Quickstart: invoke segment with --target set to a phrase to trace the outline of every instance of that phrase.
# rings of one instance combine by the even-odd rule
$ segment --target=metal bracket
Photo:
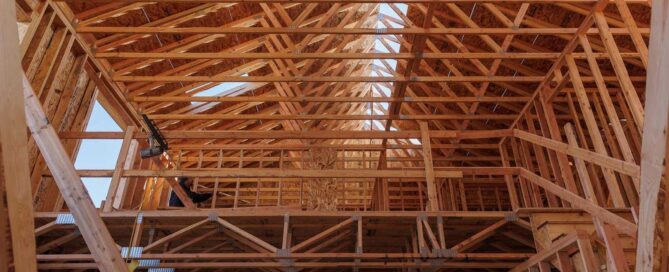
[[[291,252],[290,249],[278,249],[276,253],[277,257],[289,257],[291,256]]]
[[[429,259],[428,262],[430,263],[430,267],[429,271],[437,271],[438,269],[438,268],[442,267],[442,265],[445,261],[442,259]]]
[[[155,267],[159,265],[160,264],[160,260],[158,259],[140,259],[138,262],[138,267]]]
[[[174,272],[177,271],[173,268],[150,268],[146,271],[149,272]]]
[[[144,247],[122,247],[120,251],[123,258],[139,258],[142,256],[143,248]]]
[[[458,253],[457,250],[451,249],[453,248],[443,249],[443,256],[446,258],[452,258],[456,257]]]
[[[208,220],[211,222],[218,222],[219,217],[217,212],[213,211],[212,211],[208,213]]]
[[[519,219],[518,215],[515,213],[505,213],[504,215],[504,219],[508,222],[517,222]]]
[[[57,216],[55,223],[55,224],[60,225],[72,225],[76,224],[75,220],[73,215],[69,213],[59,213]]]
[[[143,220],[143,213],[141,212],[139,212],[136,219],[136,224],[138,225],[142,224]]]
[[[429,248],[426,246],[424,246],[419,248],[419,251],[421,258],[427,258],[429,254]]]
[[[424,52],[415,52],[414,54],[416,59],[422,59],[424,55]]]
[[[291,253],[290,249],[278,249],[276,253],[276,256],[281,258],[278,258],[280,264],[285,267],[289,267],[291,269],[295,269],[291,267],[294,265],[294,260],[287,257],[291,257]]]

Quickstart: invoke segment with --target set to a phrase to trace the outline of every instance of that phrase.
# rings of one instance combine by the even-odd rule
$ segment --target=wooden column
[[[5,199],[5,188],[3,176],[0,174],[0,234],[0,272],[4,272],[8,271],[9,264],[10,260],[11,248],[11,236],[7,235],[9,232],[9,224],[8,211]],[[1,160],[0,161],[0,173],[3,171]],[[0,156],[2,156],[2,151],[0,147]]]
[[[123,271],[128,271],[127,265],[121,258],[120,252],[106,227],[93,203],[53,127],[50,124],[42,108],[27,79],[23,76],[24,86],[23,90],[26,108],[25,112],[27,124],[31,131],[36,144],[39,148],[70,211],[74,217],[78,228],[96,262],[99,270],[108,272]],[[34,228],[30,228],[31,233]]]
[[[431,145],[430,140],[428,122],[419,122],[423,152],[425,172],[425,176],[427,185],[428,206],[425,210],[435,211],[439,210],[439,205],[436,185],[433,165]]]
[[[0,140],[2,157],[0,161],[0,186],[5,186],[6,195],[7,211],[11,233],[14,270],[19,271],[37,271],[32,198],[31,191],[30,170],[28,164],[28,147],[25,126],[26,122],[24,112],[24,107],[21,92],[23,88],[21,80],[22,70],[20,63],[18,32],[16,22],[15,1],[5,0],[0,0],[0,60],[0,80],[2,87],[0,98],[0,107],[3,111],[0,115]],[[9,268],[4,266],[0,270]],[[4,231],[1,235],[7,235]],[[4,220],[1,224],[6,224]],[[8,249],[6,244],[4,249]],[[7,256],[3,251],[3,255]]]
[[[666,196],[668,172],[664,163],[667,158],[667,133],[669,118],[669,76],[669,52],[666,47],[669,42],[669,1],[654,1],[652,11],[651,23],[650,56],[647,75],[646,96],[646,117],[643,129],[642,153],[641,162],[640,207],[636,261],[636,271],[666,271],[668,264],[666,248],[667,248],[667,212],[668,212]],[[660,201],[659,195],[663,184],[664,177],[664,201]],[[662,237],[660,231],[664,227],[664,241],[658,241]],[[664,211],[661,209],[664,202]]]
[[[112,211],[114,204],[117,200],[123,194],[118,194],[118,188],[119,188],[126,160],[127,160],[136,127],[134,126],[127,126],[125,134],[117,160],[112,178],[110,184],[103,209],[106,213]]]

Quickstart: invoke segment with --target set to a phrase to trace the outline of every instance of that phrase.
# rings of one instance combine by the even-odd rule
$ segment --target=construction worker
[[[191,191],[192,180],[186,177],[179,177],[179,184],[184,191],[194,204],[205,202],[211,198],[213,194],[209,193],[199,193]],[[171,193],[169,201],[169,206],[174,207],[184,207],[184,205],[180,199],[177,196],[174,190]]]

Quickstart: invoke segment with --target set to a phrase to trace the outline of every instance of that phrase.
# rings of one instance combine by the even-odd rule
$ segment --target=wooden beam
[[[446,76],[415,76],[411,77],[405,76],[382,76],[378,77],[368,76],[221,76],[217,75],[213,76],[190,76],[168,75],[142,76],[120,75],[113,75],[112,80],[118,82],[246,82],[267,82],[271,83],[278,82],[293,82],[297,83],[306,82],[326,83],[337,82],[357,82],[380,83],[392,82],[405,83],[449,82],[522,82],[529,83],[542,81],[545,77],[539,76]],[[583,80],[591,80],[589,77]]]
[[[665,49],[669,41],[669,1],[655,1],[652,11],[651,21],[652,31],[650,42],[650,58],[648,68],[648,79],[646,87],[646,118],[643,128],[643,137],[641,155],[641,182],[638,245],[636,257],[636,271],[661,271],[669,266],[669,260],[667,260],[667,228],[664,233],[664,241],[660,240],[658,229],[663,223],[667,227],[667,210],[662,211],[662,203],[659,199],[660,193],[664,194],[664,202],[668,204],[667,197],[669,178],[667,158],[669,154],[667,142],[668,138],[667,132],[669,119],[669,93],[666,88],[669,84],[669,52]],[[663,209],[668,209],[666,204]],[[664,223],[660,218],[664,217]]]
[[[504,176],[505,182],[507,186],[507,190],[509,195],[509,201],[511,205],[511,209],[514,211],[520,207],[520,203],[518,194],[513,176],[508,174]],[[502,143],[499,147],[499,152],[501,159],[503,167],[510,167],[508,152],[506,148]]]
[[[564,250],[566,248],[574,245],[579,237],[583,237],[587,238],[587,235],[580,233],[571,233],[567,235],[554,242],[547,248],[543,249],[526,261],[510,270],[510,272],[518,272],[531,270],[531,268],[540,262],[549,259],[560,251]]]
[[[471,236],[465,240],[450,248],[458,253],[463,252],[475,246],[479,243],[491,236],[500,228],[507,224],[507,219],[502,219]]]
[[[581,234],[577,236],[577,243],[581,257],[583,261],[583,267],[585,272],[596,272],[600,270],[600,267],[598,258],[595,254],[590,238],[587,233],[585,233],[581,230],[576,232]],[[621,257],[624,258],[624,256]]]
[[[149,114],[148,117],[153,120],[422,120],[420,121],[429,120],[507,120],[511,121],[516,118],[516,114],[441,114],[419,115],[370,115],[334,114],[297,114],[293,115],[289,114]]]
[[[622,247],[619,241],[618,234],[614,227],[603,222],[598,218],[593,216],[593,222],[600,237],[604,241],[607,248],[606,253],[609,263],[614,265],[610,268],[618,272],[622,272],[629,271],[629,266],[626,262],[626,258]],[[599,204],[595,195],[593,185],[584,162],[581,159],[575,158],[574,163],[585,194],[587,199],[595,205]],[[570,123],[565,125],[565,131],[569,144],[572,146],[578,147],[578,145],[573,127]]]
[[[39,149],[53,175],[56,183],[70,211],[73,215],[80,231],[100,270],[109,272],[116,271],[128,271],[127,265],[122,259],[119,251],[104,223],[101,219],[72,163],[54,129],[48,121],[41,106],[28,81],[24,75],[23,79],[24,83],[23,91],[26,108],[25,113],[28,126]]]
[[[432,211],[436,211],[440,209],[438,199],[439,201],[435,178],[432,156],[431,142],[429,135],[429,128],[427,122],[419,122],[420,129],[421,133],[421,142],[423,146],[423,159],[425,170],[425,176],[427,185],[428,205],[426,210]]]
[[[340,3],[342,0],[87,0],[93,3],[108,3],[112,2],[127,3],[199,3],[238,3],[241,1],[251,3]],[[347,0],[347,2],[354,3],[373,3],[377,4],[384,3],[458,3],[544,3],[544,0]],[[592,4],[597,2],[600,0],[556,0],[552,3],[571,3]],[[647,0],[625,0],[626,3],[637,4],[648,4]],[[54,0],[57,2],[69,2],[75,0]]]
[[[514,167],[435,167],[437,177],[452,175],[459,175],[461,173],[466,176],[473,175],[495,176],[496,175],[518,175],[520,168]],[[316,175],[314,172],[297,169],[265,169],[273,171],[252,171],[248,173],[249,177],[263,177],[278,176],[278,178],[293,176],[302,177],[312,175]],[[201,177],[221,177],[216,175],[233,176],[243,172],[242,170],[235,168],[223,168],[221,172],[211,172],[196,170],[179,170],[182,172],[173,172],[167,173],[173,175],[179,174],[190,175],[195,175]],[[392,177],[405,176],[408,178],[415,175],[418,180],[424,175],[420,174],[422,167],[412,167],[404,169],[385,169],[396,172],[379,172],[380,176]],[[112,177],[114,169],[89,169],[87,170],[78,170],[77,172],[82,177]],[[128,177],[153,177],[150,175],[156,175],[163,172],[149,170],[129,170],[124,172],[123,176]],[[360,169],[365,171],[359,173],[363,174],[351,174],[350,176],[354,177],[360,175],[367,177],[371,175],[364,169]],[[41,175],[48,177],[53,175],[47,172]],[[238,172],[231,172],[227,170],[238,170]],[[410,172],[405,175],[400,172]],[[244,171],[255,169],[246,168]],[[443,171],[450,171],[453,173],[447,173]],[[334,172],[338,175],[342,174],[339,172]],[[358,171],[350,169],[346,171]]]
[[[211,260],[215,259],[222,260],[243,260],[266,259],[276,258],[276,254],[268,252],[258,253],[235,252],[231,253],[148,253],[142,254],[143,258],[150,259],[173,260],[178,260],[198,258],[205,260]],[[349,259],[357,257],[361,259],[373,259],[386,258],[390,259],[403,258],[420,258],[420,254],[408,253],[350,253],[328,252],[307,252],[303,253],[292,253],[288,256],[282,257],[282,259],[315,259],[319,258],[336,259]],[[521,260],[532,256],[534,254],[526,253],[459,253],[452,257],[456,259],[481,260]],[[89,254],[42,254],[38,256],[38,260],[46,262],[51,261],[85,261],[93,259]],[[351,231],[344,231],[343,234],[351,234]],[[341,238],[334,242],[341,241],[342,236],[337,238]]]
[[[582,35],[579,37],[581,45],[588,56],[587,61],[590,69],[593,75],[596,79],[595,83],[605,110],[609,118],[609,123],[610,123],[616,139],[620,147],[624,160],[635,164],[635,158],[631,148],[631,143],[628,138],[621,123],[621,119],[618,114],[606,84],[601,78],[602,76],[597,60],[592,57],[593,51],[587,36]],[[639,177],[633,177],[632,179],[637,191],[639,191]]]
[[[193,230],[210,222],[211,221],[207,218],[199,221],[195,223],[178,230],[144,247],[143,248],[143,252],[148,252],[155,248],[172,240]]]
[[[518,262],[509,261],[485,262],[450,261],[433,263],[425,261],[410,262],[404,261],[371,261],[367,262],[343,261],[320,262],[310,261],[299,261],[288,264],[275,261],[260,261],[256,262],[161,262],[159,266],[150,267],[153,268],[170,267],[179,270],[188,270],[198,268],[237,270],[266,269],[319,269],[340,270],[343,268],[354,268],[380,270],[388,270],[405,268],[416,269],[428,269],[433,268],[456,269],[470,270],[489,269],[509,269],[517,265]],[[97,268],[94,263],[45,263],[38,266],[39,270],[88,270]]]
[[[355,170],[351,169],[343,170],[310,170],[290,169],[234,168],[226,168],[228,169],[206,170],[126,170],[122,176],[131,177],[179,177],[183,176],[188,177],[278,177],[288,178],[292,177],[313,178],[319,177],[358,178],[376,178],[380,177],[397,178],[425,178],[425,170],[381,170],[363,169]],[[435,177],[444,178],[462,178],[462,172],[455,170],[434,170]]]
[[[617,45],[611,32],[606,17],[602,11],[594,12],[594,19],[600,31],[599,33],[607,51],[611,56],[610,60],[613,67],[626,100],[635,122],[639,131],[643,127],[644,121],[644,109],[639,99],[638,94],[631,80],[628,72]]]
[[[0,107],[3,111],[0,115],[0,148],[2,157],[0,159],[0,186],[4,187],[0,192],[6,194],[1,200],[6,200],[9,225],[11,233],[11,249],[13,253],[14,271],[37,271],[34,229],[33,206],[28,151],[28,141],[25,128],[26,124],[22,93],[23,88],[30,87],[30,83],[21,81],[22,70],[20,56],[18,34],[16,22],[16,1],[0,0],[0,57],[3,61],[0,65],[0,82],[2,82],[2,97],[0,101]],[[3,256],[0,260],[5,260],[8,252],[0,252]],[[0,207],[0,214],[4,212],[4,202]],[[6,245],[2,248],[9,250],[10,246]],[[9,233],[4,231],[1,235],[5,236]],[[5,243],[4,237],[0,242]],[[6,225],[5,220],[1,224]]]
[[[246,102],[250,103],[255,102],[282,102],[305,103],[310,102],[369,103],[397,102],[410,103],[447,103],[470,102],[490,103],[511,102],[526,102],[530,99],[526,97],[499,97],[489,96],[473,97],[469,96],[451,97],[414,97],[410,96],[400,97],[342,97],[320,96],[319,97],[309,96],[300,97],[298,96],[291,97],[285,96],[200,96],[196,97],[186,96],[135,96],[128,98],[132,101],[139,102]]]
[[[295,253],[303,249],[323,238],[328,236],[341,229],[349,225],[355,220],[351,217],[315,235],[304,241],[303,241],[296,245],[290,248],[290,251]]]
[[[237,53],[215,52],[210,53],[194,52],[166,52],[162,53],[142,52],[96,52],[95,57],[100,59],[111,58],[136,59],[293,59],[297,60],[302,59],[408,59],[417,59],[416,54],[408,53],[302,53],[298,54],[294,53]],[[560,55],[559,51],[555,53],[549,52],[536,53],[514,52],[482,52],[473,53],[469,52],[455,53],[431,53],[427,52],[421,55],[421,59],[532,59],[557,59]],[[638,58],[640,53],[620,53],[623,58]],[[592,56],[596,58],[609,58],[608,53],[597,53]],[[573,57],[581,59],[586,58],[586,55],[582,53],[575,53]]]
[[[502,35],[506,34],[519,35],[549,35],[572,34],[579,32],[578,28],[416,28],[347,28],[326,27],[316,28],[288,28],[266,27],[159,27],[125,27],[103,26],[80,26],[75,28],[77,33],[111,33],[138,34],[177,34],[181,35],[186,34],[329,34],[352,35]],[[618,35],[629,34],[629,30],[625,28],[610,28],[609,33],[613,35]],[[601,32],[595,28],[585,29],[585,34],[596,34]],[[638,30],[646,34],[650,32],[648,28]]]
[[[371,76],[237,76],[219,75],[207,76],[165,75],[143,76],[119,75],[113,75],[112,80],[118,82],[154,82],[158,83],[181,82],[236,82],[247,83],[252,82],[281,83],[281,82],[294,83],[308,82],[315,83],[359,82],[364,83],[383,83],[392,82],[412,84],[427,83],[452,82],[460,83],[464,82],[469,83],[473,82],[520,83],[535,83],[544,81],[544,76],[409,76],[381,76],[377,77]],[[626,80],[631,82],[634,81],[645,81],[645,76],[629,76]],[[610,76],[604,76],[605,81],[617,81],[616,77]],[[583,82],[591,82],[595,79],[591,77],[582,77]]]
[[[571,55],[567,54],[565,57],[567,65],[569,69],[570,78],[576,94],[580,108],[585,120],[586,125],[590,138],[597,153],[602,155],[608,157],[608,152],[598,125],[596,120],[588,97],[584,90],[584,86],[579,73],[577,64]],[[604,168],[602,172],[607,185],[609,195],[612,200],[614,207],[625,207],[625,203],[616,177],[611,168]]]
[[[639,56],[644,65],[646,69],[648,65],[648,48],[640,32],[639,32],[637,24],[625,0],[615,0],[616,5],[621,16],[623,21],[629,30],[631,38],[640,56]]]
[[[382,151],[388,149],[414,149],[418,150],[422,149],[422,145],[412,144],[389,144],[385,147],[379,144],[336,144],[332,143],[314,144],[298,144],[286,143],[264,144],[189,144],[171,144],[170,147],[176,150],[222,150],[226,151],[231,150],[263,150],[267,151],[272,150],[307,150],[313,148],[331,148],[349,151]],[[431,144],[432,149],[447,149],[451,148],[472,149],[498,149],[498,144]]]
[[[106,213],[112,210],[114,203],[118,197],[122,197],[118,193],[122,176],[124,169],[125,162],[129,153],[131,144],[133,140],[132,138],[136,129],[136,126],[127,126],[124,137],[114,171],[107,194],[103,209]]]
[[[607,223],[615,226],[622,232],[632,237],[636,237],[637,225],[599,206],[594,204],[587,200],[561,187],[547,179],[531,172],[525,169],[521,169],[520,172],[522,177],[552,193],[564,200],[570,203],[573,207],[582,209],[594,216]]]
[[[347,131],[343,130],[327,131],[262,131],[234,130],[185,131],[164,130],[161,131],[166,139],[205,139],[209,140],[214,139],[400,139],[421,138],[420,131]],[[472,139],[499,138],[513,135],[512,130],[504,129],[499,130],[476,130],[464,131],[448,130],[430,131],[430,138],[449,138]],[[121,139],[125,136],[123,132],[62,132],[59,134],[62,139]],[[135,133],[135,139],[146,139],[147,134]]]
[[[219,217],[217,220],[219,224],[220,224],[226,228],[246,239],[271,252],[275,253],[279,250],[276,247],[257,237],[236,226],[225,220]]]
[[[635,164],[620,160],[594,152],[580,148],[574,147],[567,144],[524,131],[516,129],[514,131],[514,136],[518,138],[550,149],[565,154],[570,155],[615,171],[634,177],[640,175],[640,167]]]
[[[532,106],[534,100],[537,99],[543,103],[551,101],[557,92],[557,88],[551,88],[550,83],[556,78],[557,72],[562,68],[564,60],[564,56],[573,52],[578,44],[578,36],[585,34],[586,30],[590,28],[594,22],[593,15],[595,12],[603,10],[607,6],[610,1],[608,0],[598,0],[590,10],[579,26],[579,30],[569,41],[565,46],[560,57],[553,64],[547,73],[545,79],[541,82],[532,95],[531,101],[524,106],[521,113],[511,127],[515,127],[521,120],[524,116],[524,113],[528,111]]]
[[[327,218],[338,218],[343,220],[353,216],[360,215],[368,219],[375,218],[401,218],[409,220],[414,220],[417,215],[424,214],[429,217],[434,217],[441,216],[445,219],[454,218],[470,218],[495,221],[504,219],[508,212],[504,211],[463,212],[461,211],[439,211],[435,212],[423,211],[407,211],[403,212],[391,211],[325,211],[303,210],[289,210],[291,218],[303,217],[320,216]],[[212,212],[216,213],[219,217],[229,218],[258,217],[276,217],[282,219],[287,210],[279,209],[270,209],[262,208],[260,209],[253,209],[250,213],[248,209],[232,209],[198,210],[191,211],[185,210],[149,210],[141,211],[144,219],[150,219],[171,218],[163,220],[192,218],[196,221],[208,216]],[[105,213],[101,213],[101,217],[106,220],[127,219],[129,220],[136,217],[139,211],[127,210]],[[45,220],[54,221],[57,217],[59,213],[54,212],[37,212],[35,217]]]

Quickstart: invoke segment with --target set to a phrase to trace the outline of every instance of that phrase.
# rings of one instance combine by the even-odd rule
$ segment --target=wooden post
[[[4,178],[3,180],[2,170],[0,170],[0,233],[9,233],[9,222],[7,205],[6,204]],[[9,267],[11,250],[11,237],[4,235],[0,238],[0,272],[7,272]],[[0,169],[2,169],[2,163],[0,163]],[[2,151],[0,148],[0,154]]]
[[[285,250],[289,249],[290,245],[290,233],[291,235],[290,228],[290,217],[288,213],[287,212],[284,216],[283,230],[282,237],[282,244],[281,249]]]
[[[26,110],[27,123],[38,146],[70,211],[73,215],[79,230],[94,258],[100,271],[128,271],[127,266],[121,258],[120,252],[105,225],[99,216],[97,211],[81,180],[54,129],[48,122],[43,110],[28,81],[24,76],[24,95]]]
[[[0,65],[0,81],[2,85],[0,104],[2,111],[0,115],[0,148],[2,155],[0,162],[0,186],[6,187],[1,191],[6,191],[7,211],[11,233],[14,267],[15,271],[37,271],[33,211],[28,153],[28,142],[25,130],[25,116],[21,93],[23,84],[30,86],[27,82],[21,83],[22,68],[20,64],[18,35],[16,19],[15,1],[0,0],[0,57],[3,61]],[[7,235],[3,231],[0,235]],[[5,211],[1,208],[0,213]],[[6,255],[5,251],[0,254]],[[1,224],[6,224],[4,220]]]
[[[643,129],[641,171],[639,229],[637,239],[636,272],[658,271],[662,268],[666,269],[669,264],[667,259],[666,244],[668,238],[665,231],[664,237],[665,241],[658,241],[661,237],[656,230],[663,222],[660,218],[664,217],[658,214],[658,209],[661,205],[658,200],[664,178],[665,203],[668,186],[667,169],[668,164],[664,164],[667,159],[667,131],[669,119],[669,92],[667,88],[669,84],[669,51],[666,50],[666,46],[669,42],[669,1],[654,1],[651,20],[650,58],[648,68],[646,91],[646,118]],[[664,223],[666,228],[667,215],[665,210]]]
[[[505,175],[504,177],[508,192],[512,211],[514,211],[520,207],[518,196],[514,181],[512,175]],[[505,167],[509,167],[510,165],[508,157],[508,152],[503,144],[499,146],[499,150],[502,161],[502,165]]]
[[[110,184],[103,209],[106,213],[112,211],[114,203],[119,196],[118,193],[118,189],[121,181],[121,177],[124,169],[124,166],[128,156],[136,127],[134,126],[127,126],[125,134],[117,160],[112,178]]]
[[[430,140],[428,122],[419,122],[420,129],[421,133],[421,139],[423,150],[424,163],[426,180],[427,186],[428,206],[426,210],[433,211],[439,210],[438,198],[433,165],[431,146]]]
[[[577,232],[577,242],[580,254],[583,261],[583,267],[585,272],[594,272],[599,271],[599,267],[598,260],[595,254],[591,243],[587,234],[582,232]]]

